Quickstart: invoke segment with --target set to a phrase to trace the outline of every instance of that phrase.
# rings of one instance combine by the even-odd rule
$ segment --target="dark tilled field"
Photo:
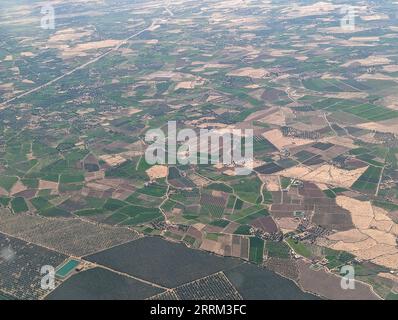
[[[271,271],[248,264],[243,264],[227,271],[225,274],[244,299],[259,300],[275,300],[280,299],[289,300],[293,299],[302,300],[318,299],[315,295],[308,294],[300,290],[293,281],[284,278]]]
[[[163,290],[158,288],[125,276],[123,276],[108,270],[100,268],[94,268],[75,275],[70,278],[62,284],[46,298],[50,300],[114,300],[145,299],[163,292]]]
[[[147,237],[124,244],[86,257],[85,259],[113,269],[169,288],[173,288],[223,270],[227,270],[242,263],[238,259],[218,257],[207,253],[190,249],[181,244],[168,242],[159,238]]]
[[[265,217],[261,217],[251,222],[251,225],[257,228],[264,230],[264,231],[269,233],[273,233],[278,231],[278,228],[273,219],[269,216]]]
[[[40,272],[43,266],[48,265],[55,268],[63,262],[67,257],[66,255],[23,241],[0,233],[0,253],[3,255],[0,258],[0,289],[6,293],[20,299],[33,300],[41,298],[49,292],[40,288],[43,275]],[[6,260],[3,256],[7,256]]]

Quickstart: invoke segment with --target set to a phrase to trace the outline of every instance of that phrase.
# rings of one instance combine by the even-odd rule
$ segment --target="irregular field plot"
[[[94,268],[74,275],[63,283],[46,298],[50,300],[116,300],[145,299],[153,295],[161,293],[163,290],[131,278],[126,277],[102,268]]]
[[[118,246],[86,257],[85,259],[131,275],[166,287],[173,288],[183,284],[232,267],[241,263],[239,260],[230,258],[223,258],[211,255],[207,253],[190,249],[181,244],[171,243],[159,238],[155,238],[147,237]]]

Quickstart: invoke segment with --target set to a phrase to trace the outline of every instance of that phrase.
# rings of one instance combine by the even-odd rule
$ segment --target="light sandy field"
[[[369,122],[361,124],[355,125],[358,127],[364,129],[379,131],[379,132],[392,133],[398,134],[398,124],[396,120],[386,120],[388,121],[378,122],[379,123],[373,122]]]
[[[310,131],[319,130],[324,128],[328,125],[323,116],[319,114],[311,117],[311,121],[308,122],[310,123],[306,123],[300,122],[300,118],[298,118],[298,121],[295,121],[295,118],[290,118],[294,120],[289,122],[289,126],[297,130],[302,131]]]
[[[264,138],[265,138],[271,142],[274,146],[280,150],[284,148],[299,146],[308,144],[313,142],[313,140],[296,138],[294,137],[285,137],[279,129],[273,129],[273,130],[263,133]]]
[[[336,41],[336,44],[347,47],[374,47],[378,45],[378,42],[365,42],[367,41],[361,42],[357,41],[343,40],[338,40],[340,41]]]
[[[357,79],[364,80],[382,80],[386,81],[391,80],[392,82],[395,78],[388,75],[387,75],[380,73],[368,74],[370,73],[365,73],[357,78]]]
[[[241,166],[245,167],[249,169],[254,169],[263,165],[267,163],[266,162],[259,160],[248,160],[250,161],[246,161],[242,164],[239,165],[243,165]]]
[[[38,189],[40,190],[44,190],[48,189],[50,190],[57,191],[58,189],[58,183],[56,182],[49,181],[43,180],[39,180],[39,185]]]
[[[366,171],[367,167],[360,168],[353,170],[346,170],[335,167],[331,165],[325,164],[313,170],[307,167],[302,166],[298,166],[287,169],[280,172],[279,174],[286,177],[295,178],[306,181],[321,183],[348,188]]]
[[[368,237],[356,229],[351,229],[351,230],[339,232],[329,236],[328,239],[336,241],[343,241],[346,243],[357,242],[366,240]]]
[[[93,112],[96,110],[93,108],[87,108],[85,109],[81,109],[76,111],[77,114],[82,115],[88,114]]]
[[[97,191],[102,191],[102,192],[110,189],[112,188],[109,186],[108,186],[98,183],[88,183],[87,182],[86,187]]]
[[[294,56],[294,53],[298,51],[294,50],[285,50],[269,49],[268,51],[267,49],[267,54],[273,57],[279,57],[290,56]],[[304,60],[306,60],[305,58]]]
[[[370,260],[375,263],[394,269],[398,269],[398,250],[396,241],[398,233],[398,225],[391,220],[385,210],[371,205],[370,201],[362,201],[344,196],[337,196],[336,203],[343,208],[349,211],[355,228],[344,232],[338,232],[329,236],[328,239],[333,241],[329,246],[336,250],[343,250],[351,253],[363,260]]]
[[[1,187],[0,188],[0,196],[8,196],[9,195],[8,191]]]
[[[208,69],[222,69],[231,67],[233,66],[229,64],[215,63],[211,63],[199,62],[199,61],[191,64],[194,65],[203,64],[203,66],[193,69],[192,72],[202,72],[207,70]]]
[[[360,140],[365,142],[368,143],[376,144],[380,144],[381,142],[380,140],[376,139],[375,135],[376,134],[372,132],[364,135],[363,135],[359,138]]]
[[[300,222],[299,220],[294,218],[289,218],[286,217],[282,218],[278,218],[274,220],[284,234],[297,230],[298,225],[299,227]]]
[[[35,55],[31,52],[21,52],[21,57],[32,57]]]
[[[336,204],[347,210],[351,213],[352,220],[355,227],[361,230],[370,228],[371,223],[374,218],[374,214],[372,206],[369,201],[365,202],[354,199],[344,196],[338,196],[336,199]]]
[[[68,29],[64,29],[56,31],[53,35],[51,35],[48,41],[49,44],[61,43],[71,41],[75,41],[87,36],[91,35],[91,33],[92,32],[81,29],[66,28]]]
[[[325,97],[331,98],[344,99],[365,99],[369,94],[365,92],[340,92],[338,93],[331,93],[325,94]]]
[[[329,188],[326,184],[322,183],[315,183],[315,184],[319,189],[323,191],[329,189]]]
[[[212,7],[220,9],[225,9],[229,10],[232,8],[243,8],[248,7],[249,3],[245,1],[239,0],[222,0],[214,3],[214,5],[212,5]],[[267,1],[263,1],[264,4],[266,4],[270,2],[269,0]]]
[[[381,38],[376,36],[372,37],[363,37],[355,36],[357,37],[352,37],[347,41],[364,42],[370,42],[379,41],[380,39]]]
[[[240,111],[235,110],[231,110],[227,108],[218,108],[214,110],[214,113],[218,115],[221,115],[228,112],[234,113],[238,113]]]
[[[214,128],[218,128],[223,129],[221,128],[225,128],[229,125],[223,124],[225,123],[210,122],[208,123],[203,123],[196,126],[201,129]]]
[[[41,21],[42,15],[37,14],[41,9],[44,1],[36,1],[36,3],[28,6],[19,6],[11,8],[7,8],[7,15],[3,15],[3,19],[0,20],[0,25],[30,25],[31,28],[33,24],[34,27],[39,26]],[[63,14],[59,13],[56,15],[56,19],[65,19],[70,18],[85,17],[89,16],[93,17],[96,16],[100,16],[103,14],[95,10],[79,10],[79,12],[76,11],[72,13],[65,13]],[[98,3],[103,3],[104,0],[68,0],[69,3],[82,3],[86,4],[91,2]],[[63,6],[66,0],[51,0],[51,4],[55,7],[59,5]],[[20,10],[19,8],[24,8]]]
[[[267,192],[268,191],[280,191],[280,189],[279,176],[273,175],[259,175],[260,179],[265,183]]]
[[[27,84],[33,84],[36,82],[26,79],[24,79],[20,82]]]
[[[340,241],[332,246],[331,247],[336,250],[340,250],[347,251],[352,253],[356,253],[356,255],[360,255],[361,260],[363,257],[363,251],[371,248],[377,245],[376,241],[368,237],[364,240],[359,241],[357,242],[353,242],[347,243],[343,241]]]
[[[294,58],[299,61],[305,61],[309,59],[309,58],[308,56],[300,55],[295,55]]]
[[[13,90],[14,86],[13,83],[2,83],[4,84],[0,84],[0,90]]]
[[[105,175],[105,171],[104,170],[100,170],[100,171],[88,173],[86,174],[85,179],[86,182],[91,181],[97,180],[100,179],[104,179]]]
[[[209,95],[209,96],[206,101],[209,102],[211,102],[219,100],[223,100],[225,98],[221,95],[213,94],[214,95]]]
[[[209,181],[206,179],[196,174],[191,174],[190,176],[189,174],[189,179],[196,185],[200,187],[203,187],[209,184]]]
[[[128,115],[132,115],[138,113],[142,111],[143,110],[139,109],[131,107],[132,108],[124,109],[123,110],[123,111],[126,110],[126,112]]]
[[[168,176],[168,168],[167,166],[159,165],[155,165],[146,171],[146,172],[151,180],[157,179],[164,178]]]
[[[269,109],[257,111],[249,115],[245,120],[246,121],[251,121],[259,119],[264,118],[264,116],[271,114],[277,111],[279,109],[275,107],[272,107]]]
[[[254,79],[261,79],[269,76],[269,71],[265,70],[267,69],[260,68],[256,68],[246,67],[248,68],[243,68],[232,71],[227,74],[227,75],[231,76],[244,77],[250,77]]]
[[[370,21],[385,20],[389,20],[389,16],[385,14],[372,14],[370,15],[360,15],[360,18],[365,21]]]
[[[119,155],[103,155],[99,157],[101,160],[105,161],[108,165],[113,166],[117,166],[125,162],[126,160],[126,159]]]
[[[204,239],[200,247],[200,249],[205,251],[212,252],[216,254],[223,255],[224,251],[222,248],[222,243],[220,242],[213,241],[208,239]]]
[[[380,256],[373,259],[372,261],[377,264],[382,265],[395,269],[397,269],[398,263],[398,253],[394,253],[396,254],[389,254]]]
[[[230,169],[223,171],[223,175],[224,174],[228,176],[236,176],[236,171],[231,169]]]
[[[12,188],[10,192],[11,195],[14,195],[20,192],[27,190],[27,188],[21,181],[17,181]]]
[[[386,273],[379,273],[378,276],[380,276],[380,277],[394,281],[396,286],[398,285],[398,276],[396,274]],[[395,290],[396,292],[396,289]]]
[[[334,26],[336,27],[319,28],[319,31],[331,34],[352,34],[361,32],[367,30],[366,28],[360,26],[356,26],[354,29],[346,28],[341,28],[341,26]],[[349,42],[350,43],[353,45],[356,43],[345,41],[344,42],[347,46]]]
[[[321,142],[327,142],[331,143],[352,149],[357,148],[357,145],[355,145],[352,138],[347,137],[331,136],[333,137],[328,137],[318,140]]]
[[[200,77],[194,76],[195,75],[180,72],[168,71],[158,71],[145,75],[142,79],[145,81],[158,79],[156,78],[163,78],[172,80],[178,82],[186,81],[190,80],[191,81],[195,80],[197,81],[201,81],[205,80]]]
[[[357,63],[361,65],[362,66],[368,67],[382,65],[390,64],[391,62],[392,61],[388,58],[384,56],[370,56],[364,59],[352,60],[342,65],[343,67],[347,67],[354,63]]]
[[[387,72],[392,73],[398,72],[398,65],[385,65],[387,66],[383,66],[383,71]]]
[[[176,91],[179,89],[193,89],[199,86],[202,86],[205,82],[202,80],[194,80],[192,81],[183,81],[178,83],[174,89]]]
[[[230,53],[234,54],[237,53],[245,55],[248,58],[252,58],[254,59],[258,57],[258,56],[261,52],[262,51],[253,46],[249,45],[245,46],[229,46],[224,49],[225,53],[232,54]]]
[[[286,124],[286,118],[289,116],[293,117],[293,112],[290,108],[286,108],[285,107],[278,109],[276,112],[269,115],[259,120],[261,122],[263,122],[267,124],[272,124],[280,126],[285,126]]]
[[[325,15],[330,13],[341,7],[341,6],[333,4],[329,2],[320,1],[310,5],[301,5],[301,6],[295,3],[290,6],[286,9],[282,10],[283,13],[292,18],[305,17],[316,15]]]

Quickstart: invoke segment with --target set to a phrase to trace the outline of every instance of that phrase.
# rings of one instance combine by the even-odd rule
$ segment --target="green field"
[[[29,209],[23,197],[18,197],[11,200],[11,206],[14,213],[20,213],[28,211]]]
[[[13,176],[8,176],[0,175],[0,187],[4,188],[5,190],[10,191],[13,186],[18,180],[18,178]]]
[[[260,195],[260,191],[262,183],[257,176],[251,176],[253,177],[242,178],[234,182],[232,186],[237,195],[243,200],[252,203],[256,203],[257,200]]]
[[[252,262],[257,264],[261,264],[263,262],[264,246],[264,242],[262,239],[255,237],[251,237],[250,240],[249,259]]]
[[[366,193],[370,193],[374,194],[377,188],[382,170],[382,169],[383,168],[370,166],[359,178],[353,185],[352,188],[359,191]]]

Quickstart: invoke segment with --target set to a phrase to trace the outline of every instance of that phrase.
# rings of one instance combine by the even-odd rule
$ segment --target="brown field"
[[[126,160],[126,159],[119,155],[103,155],[99,157],[101,160],[105,161],[108,165],[113,166],[117,166],[125,162]]]
[[[386,120],[388,121],[378,122],[380,123],[373,122],[369,122],[361,124],[355,125],[359,128],[371,130],[375,130],[381,132],[393,133],[398,134],[398,124],[393,120]]]
[[[58,190],[58,184],[57,182],[53,182],[44,180],[39,180],[39,188],[40,190],[44,190],[48,189],[55,190],[55,191]]]
[[[17,181],[12,188],[10,192],[11,195],[14,195],[20,192],[27,190],[27,187],[26,186],[21,183],[23,182]]]
[[[365,167],[353,170],[346,170],[335,167],[334,166],[325,164],[313,170],[309,169],[308,167],[298,166],[281,171],[279,174],[286,177],[295,178],[306,181],[327,184],[335,186],[339,186],[348,188],[366,171],[367,167]]]
[[[285,137],[279,129],[273,129],[273,130],[263,133],[263,136],[268,140],[276,147],[280,150],[284,148],[299,146],[301,145],[305,145],[313,142],[313,140],[296,138],[292,137]]]
[[[288,218],[284,217],[286,218],[279,218],[275,219],[276,224],[277,224],[284,234],[296,230],[300,222],[300,221],[294,218]]]

